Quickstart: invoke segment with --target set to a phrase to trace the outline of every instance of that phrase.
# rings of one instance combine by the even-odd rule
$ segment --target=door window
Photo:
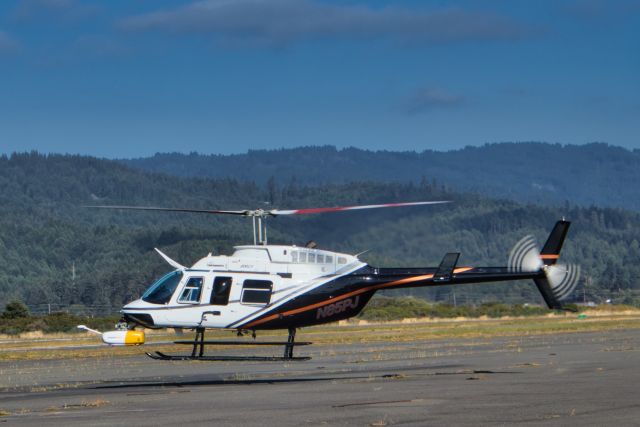
[[[232,277],[216,277],[214,281],[210,301],[211,305],[227,305],[229,301],[229,297],[232,285]]]

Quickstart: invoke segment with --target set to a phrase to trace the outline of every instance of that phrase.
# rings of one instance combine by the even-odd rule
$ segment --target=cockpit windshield
[[[164,276],[158,280],[143,294],[142,299],[143,301],[156,304],[163,304],[168,303],[170,299],[177,287],[183,275],[182,271],[176,270]]]

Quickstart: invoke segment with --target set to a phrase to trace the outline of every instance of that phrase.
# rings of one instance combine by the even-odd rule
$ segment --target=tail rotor
[[[509,269],[513,271],[534,272],[539,270],[543,267],[543,263],[540,254],[536,240],[532,235],[527,235],[518,242],[513,248],[510,254],[508,262]]]
[[[570,223],[563,220],[557,222],[541,252],[535,238],[530,235],[526,236],[515,245],[510,254],[508,264],[510,271],[517,272],[543,272],[544,276],[533,278],[549,308],[562,309],[561,301],[566,300],[575,289],[579,281],[581,270],[578,264],[566,264],[557,262],[563,242],[568,230]]]
[[[565,300],[575,289],[579,281],[581,272],[580,266],[576,264],[557,264],[545,267],[545,272],[555,298],[560,301]]]

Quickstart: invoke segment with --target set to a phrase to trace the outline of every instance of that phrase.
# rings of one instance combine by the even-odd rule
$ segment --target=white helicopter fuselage
[[[180,268],[159,280],[139,299],[124,306],[122,312],[127,319],[146,326],[158,328],[240,328],[268,309],[272,310],[296,297],[337,278],[350,273],[366,265],[352,255],[302,247],[278,245],[248,245],[235,247],[235,252],[230,256],[208,254],[189,268]]]
[[[285,210],[219,210],[124,206],[92,206],[96,208],[234,215],[251,218],[254,232],[254,245],[236,246],[232,256],[206,256],[189,268],[181,265],[156,249],[175,270],[155,282],[139,299],[128,304],[121,310],[123,318],[114,331],[101,333],[81,325],[77,327],[101,335],[107,345],[139,345],[144,343],[144,332],[131,330],[137,325],[152,328],[192,328],[197,332],[194,341],[176,341],[176,343],[193,345],[191,355],[167,355],[158,351],[148,357],[162,360],[271,360],[308,360],[308,357],[293,358],[293,346],[311,343],[295,343],[296,329],[347,319],[358,315],[378,290],[524,280],[533,280],[549,308],[564,309],[561,302],[572,292],[579,280],[579,267],[555,265],[570,224],[563,219],[557,222],[541,251],[526,237],[513,250],[507,267],[484,267],[458,266],[459,252],[447,252],[437,267],[372,267],[352,255],[297,246],[267,245],[266,218],[284,215],[294,215],[448,203],[444,201],[422,201],[340,207]],[[232,329],[242,335],[244,331],[251,331],[254,338],[256,330],[273,329],[287,329],[289,333],[285,346],[284,357],[265,357],[203,356],[206,344],[229,344],[229,342],[206,342],[203,337],[207,328]],[[255,345],[281,345],[277,342],[262,342]]]

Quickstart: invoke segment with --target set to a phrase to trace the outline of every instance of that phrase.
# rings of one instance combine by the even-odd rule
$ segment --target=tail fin
[[[543,277],[534,278],[534,281],[537,287],[549,309],[561,310],[564,309],[563,305],[555,296],[547,278],[548,277],[543,276]]]
[[[561,249],[570,226],[570,222],[563,220],[557,222],[540,253],[540,257],[544,265],[544,275],[533,279],[538,289],[549,308],[554,309],[566,309],[560,301],[568,297],[575,288],[579,280],[580,274],[580,267],[572,264],[569,265],[557,264]]]
[[[563,220],[558,221],[550,234],[540,254],[540,257],[545,265],[553,265],[557,262],[563,244],[570,226],[570,222]]]

